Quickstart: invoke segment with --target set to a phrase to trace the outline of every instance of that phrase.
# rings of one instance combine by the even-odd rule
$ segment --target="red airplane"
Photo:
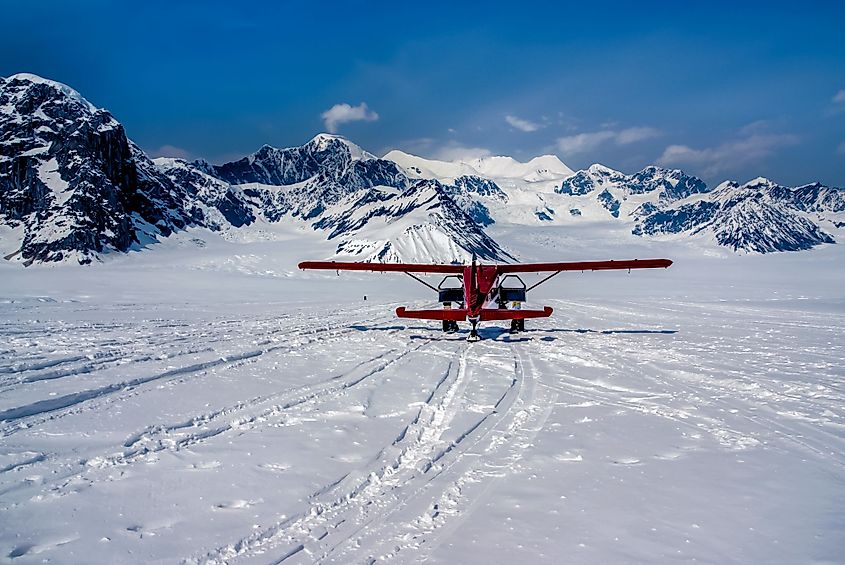
[[[401,318],[439,320],[443,321],[443,330],[449,332],[458,331],[457,322],[469,320],[472,328],[467,340],[476,342],[479,338],[477,328],[479,321],[511,320],[511,333],[524,331],[524,319],[549,317],[554,309],[545,306],[542,310],[524,310],[519,307],[526,299],[526,293],[563,271],[626,270],[648,268],[668,268],[673,262],[667,259],[644,259],[636,260],[483,265],[478,264],[474,255],[471,265],[379,263],[363,262],[309,261],[299,263],[299,269],[312,269],[387,272],[399,272],[404,273],[437,292],[444,309],[410,310],[403,307],[396,308],[396,315]],[[528,288],[517,273],[549,272],[553,273]],[[428,273],[445,274],[438,287],[434,287],[418,277],[413,273]],[[461,282],[459,286],[450,286],[446,283],[451,279]],[[452,303],[456,303],[459,307],[451,308]],[[513,308],[507,308],[509,302]]]

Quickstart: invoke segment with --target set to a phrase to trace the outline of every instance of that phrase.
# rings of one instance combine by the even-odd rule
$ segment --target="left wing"
[[[668,259],[636,259],[632,260],[589,261],[579,262],[542,263],[508,264],[497,265],[498,273],[516,273],[573,271],[623,270],[649,268],[668,268],[673,262]]]
[[[298,264],[300,269],[342,270],[359,271],[392,272],[419,273],[451,273],[456,274],[463,273],[465,267],[461,265],[431,264],[389,263],[357,262],[317,261],[306,261]]]

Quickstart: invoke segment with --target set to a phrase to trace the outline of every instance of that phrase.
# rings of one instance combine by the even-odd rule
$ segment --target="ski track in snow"
[[[95,532],[49,530],[40,538],[13,525],[13,516],[39,515],[64,499],[78,500],[118,483],[135,484],[150,472],[150,481],[191,470],[202,474],[221,468],[220,453],[261,444],[263,435],[310,430],[333,419],[379,429],[347,459],[340,458],[300,483],[285,507],[266,507],[284,493],[254,491],[249,499],[217,492],[216,502],[180,517],[130,523],[121,512],[122,533],[102,536],[136,549],[160,536],[179,538],[180,528],[215,515],[230,525],[200,536],[193,552],[172,541],[133,559],[183,559],[185,563],[351,563],[437,561],[445,545],[508,479],[531,477],[540,432],[559,434],[558,455],[542,455],[559,466],[576,465],[591,455],[570,431],[590,429],[601,421],[638,421],[670,431],[677,439],[658,448],[613,445],[592,455],[613,468],[667,465],[699,453],[781,452],[823,462],[827,472],[841,479],[845,473],[845,394],[842,387],[842,317],[801,311],[801,316],[734,304],[666,302],[651,306],[557,301],[558,318],[537,322],[529,333],[511,338],[492,327],[482,329],[485,340],[474,345],[427,327],[399,325],[384,305],[341,311],[317,320],[308,312],[249,318],[217,318],[199,321],[155,319],[108,323],[35,319],[0,323],[0,437],[5,438],[0,467],[0,507],[7,558],[22,562],[60,554],[75,545],[92,548]],[[52,438],[97,423],[84,443],[68,447]],[[82,560],[108,562],[124,554],[100,545]],[[289,466],[268,461],[254,467],[274,476],[292,472]],[[156,404],[184,392],[184,403],[156,413]],[[302,371],[282,372],[280,363],[301,361]],[[193,400],[206,386],[225,395]],[[385,411],[380,395],[388,395],[398,407]],[[620,323],[619,329],[601,329],[610,320]],[[113,434],[107,428],[126,418]],[[25,537],[12,542],[11,532]],[[182,556],[167,551],[182,547]]]
[[[260,348],[219,356],[209,343],[233,341],[233,335],[208,341],[208,331],[191,337],[207,345],[199,348],[167,352],[163,354],[134,356],[129,352],[124,351],[112,356],[101,355],[105,359],[96,365],[88,364],[58,374],[54,372],[29,375],[32,371],[89,358],[77,356],[29,365],[21,363],[7,365],[14,381],[0,390],[0,395],[5,389],[19,388],[21,384],[87,374],[106,368],[112,365],[119,366],[128,362],[134,365],[156,359],[173,360],[185,356],[208,353],[211,360],[168,369],[158,373],[110,383],[98,388],[83,390],[55,398],[37,401],[30,404],[0,411],[0,422],[12,424],[0,427],[0,436],[6,436],[44,421],[63,417],[75,411],[66,409],[87,402],[83,410],[102,409],[102,404],[88,402],[116,393],[132,393],[138,386],[162,380],[181,378],[223,365],[234,365],[240,362],[250,362],[261,355],[287,351],[307,345],[323,343],[327,340],[355,330],[345,324],[335,325],[321,323],[311,326],[304,326],[291,331],[274,330],[262,333],[257,340],[255,334],[250,334],[250,342]],[[152,347],[173,345],[174,339],[163,343],[150,343]],[[118,332],[129,328],[116,327]],[[181,337],[178,341],[184,341],[189,338]],[[165,329],[172,327],[168,325],[158,329]],[[16,422],[25,419],[23,423]]]

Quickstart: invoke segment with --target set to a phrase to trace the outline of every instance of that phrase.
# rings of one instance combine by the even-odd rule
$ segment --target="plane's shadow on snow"
[[[654,329],[640,329],[618,330],[604,330],[582,329],[547,329],[545,330],[539,330],[548,333],[587,333],[610,334],[673,334],[678,333],[678,330]]]
[[[521,342],[534,340],[549,341],[555,341],[564,337],[556,337],[548,334],[562,333],[599,334],[609,335],[616,334],[660,334],[667,335],[676,334],[680,330],[658,329],[634,329],[600,330],[580,328],[576,329],[566,328],[537,329],[514,335],[507,328],[493,327],[482,327],[478,329],[479,337],[483,340],[489,340],[511,342]],[[348,326],[352,329],[360,331],[389,331],[412,330],[430,332],[436,330],[431,327],[419,325],[411,326],[398,325],[382,326],[369,326],[359,324]],[[468,331],[461,331],[453,334],[443,334],[443,339],[450,340],[459,340],[467,338]],[[408,337],[413,340],[424,339],[428,340],[432,339],[431,334],[425,335],[412,334]]]
[[[599,330],[579,328],[580,329],[568,329],[560,328],[558,329],[550,329],[540,330],[543,334],[558,333],[598,334],[608,335],[617,334],[660,334],[669,335],[678,333],[678,330],[658,329],[631,329],[609,330]],[[565,339],[548,335],[544,335],[537,338],[543,341],[555,341],[558,339]]]
[[[361,331],[394,331],[410,329],[427,329],[422,327],[410,327],[402,325],[384,326],[370,326],[362,325],[358,324],[349,326],[350,329]]]

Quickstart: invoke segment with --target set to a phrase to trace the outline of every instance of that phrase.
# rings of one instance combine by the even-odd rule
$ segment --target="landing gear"
[[[512,319],[511,322],[510,333],[513,334],[525,331],[525,319]]]
[[[474,342],[479,341],[480,337],[477,331],[477,325],[480,319],[476,318],[470,318],[469,320],[471,324],[471,328],[470,333],[467,339],[468,342]]]
[[[457,321],[451,320],[442,320],[442,326],[443,332],[449,333],[453,333],[459,330]],[[456,296],[455,290],[461,290],[459,289],[442,289],[439,291],[442,298],[450,298],[450,293]],[[442,300],[444,310],[450,310],[452,306],[452,300]]]
[[[457,321],[451,320],[443,320],[442,325],[443,331],[447,333],[456,333],[459,329]]]

